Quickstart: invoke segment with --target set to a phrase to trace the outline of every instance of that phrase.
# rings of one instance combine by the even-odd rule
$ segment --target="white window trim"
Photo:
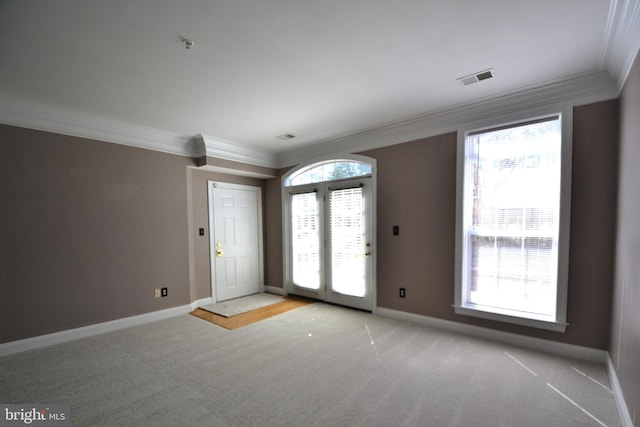
[[[375,175],[376,160],[372,158],[360,155],[352,154],[343,154],[341,155],[332,155],[317,157],[307,162],[301,164],[292,169],[282,176],[281,182],[282,188],[298,187],[302,187],[306,185],[313,185],[322,182],[331,182],[329,181],[323,181],[294,185],[289,184],[291,177],[295,177],[299,172],[320,164],[327,163],[344,161],[349,162],[351,161],[370,165],[372,169],[371,176]],[[348,177],[343,179],[359,178],[358,176],[354,177]]]
[[[568,325],[566,321],[568,284],[571,189],[571,161],[572,155],[573,105],[569,103],[562,103],[516,112],[472,122],[458,128],[457,137],[457,166],[456,209],[455,276],[455,294],[454,309],[456,314],[465,315],[559,332],[565,332]],[[488,311],[474,307],[463,305],[463,261],[464,241],[463,212],[465,156],[466,136],[468,132],[501,126],[515,124],[537,118],[550,116],[556,114],[560,114],[562,118],[561,176],[560,199],[560,224],[558,246],[558,259],[556,313],[554,321],[515,316],[507,311]]]

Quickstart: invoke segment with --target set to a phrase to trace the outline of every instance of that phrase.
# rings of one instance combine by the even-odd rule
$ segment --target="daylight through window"
[[[464,171],[462,201],[461,271],[456,307],[506,316],[564,323],[564,308],[558,311],[558,295],[562,295],[566,285],[559,277],[559,260],[563,163],[562,120],[560,114],[507,126],[466,132],[464,143]]]
[[[284,182],[285,186],[295,186],[314,183],[371,175],[372,169],[370,164],[353,160],[333,160],[314,164],[307,168],[302,169],[291,176]]]

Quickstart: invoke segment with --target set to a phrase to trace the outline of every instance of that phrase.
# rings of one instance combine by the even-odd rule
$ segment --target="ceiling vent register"
[[[457,79],[461,85],[465,86],[479,82],[485,80],[490,79],[494,77],[494,73],[493,69],[478,72],[467,76],[461,77]]]

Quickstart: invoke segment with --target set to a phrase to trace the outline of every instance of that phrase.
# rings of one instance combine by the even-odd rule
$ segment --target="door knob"
[[[216,254],[217,257],[222,257],[223,255],[223,251],[221,249],[217,249]]]
[[[364,255],[368,257],[369,256],[372,254],[370,252],[366,252]]]

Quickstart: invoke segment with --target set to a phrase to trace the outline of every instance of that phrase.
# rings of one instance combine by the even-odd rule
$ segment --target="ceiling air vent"
[[[286,133],[281,135],[275,137],[278,139],[285,140],[289,140],[295,138],[295,135],[294,135],[290,133]]]
[[[457,79],[461,85],[465,86],[485,80],[493,78],[494,74],[493,69],[487,70],[472,74],[467,76],[461,77]]]

